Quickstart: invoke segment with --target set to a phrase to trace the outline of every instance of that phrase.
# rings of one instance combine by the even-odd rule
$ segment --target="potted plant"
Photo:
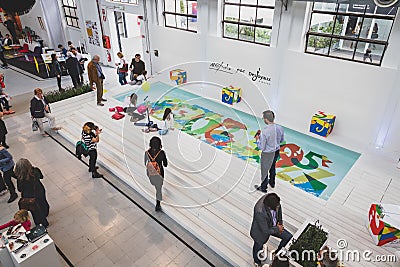
[[[300,267],[300,266],[307,267],[317,267],[317,257],[320,250],[326,244],[328,236],[328,231],[321,226],[317,220],[314,224],[311,220],[307,220],[299,229],[294,235],[290,242],[285,246],[286,254],[290,259],[289,261],[291,266]]]

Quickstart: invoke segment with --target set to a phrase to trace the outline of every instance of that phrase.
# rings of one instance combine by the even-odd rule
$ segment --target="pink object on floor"
[[[141,105],[137,107],[137,112],[141,114],[145,113],[146,111],[146,106],[145,105]]]

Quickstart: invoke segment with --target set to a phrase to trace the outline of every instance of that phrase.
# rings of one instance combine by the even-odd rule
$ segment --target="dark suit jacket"
[[[273,226],[273,221],[272,216],[270,210],[267,210],[264,205],[264,200],[266,196],[265,195],[259,199],[254,208],[253,221],[251,226],[250,235],[254,241],[260,244],[266,243],[270,235],[279,233],[279,230],[277,226]],[[282,219],[282,211],[280,206],[276,214],[277,218],[277,223],[283,224]]]
[[[79,76],[80,74],[80,68],[78,60],[74,57],[69,57],[66,61],[66,67],[68,71],[68,73],[72,76]]]

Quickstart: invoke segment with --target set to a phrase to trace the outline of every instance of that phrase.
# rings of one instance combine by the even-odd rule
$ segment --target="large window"
[[[76,0],[62,0],[62,5],[64,12],[66,20],[68,26],[79,28],[77,12]]]
[[[275,0],[225,0],[224,3],[223,26],[223,37],[226,38],[233,39],[265,45],[270,45],[275,2]]]
[[[388,44],[388,40],[394,19],[397,11],[397,7],[384,8],[378,7],[372,4],[368,5],[332,3],[314,3],[311,17],[310,26],[307,35],[307,39],[305,51],[308,53],[343,59],[377,65],[381,65],[384,54]]]
[[[165,26],[168,27],[184,30],[193,32],[197,32],[197,1],[179,0],[164,0],[164,13],[163,11]]]

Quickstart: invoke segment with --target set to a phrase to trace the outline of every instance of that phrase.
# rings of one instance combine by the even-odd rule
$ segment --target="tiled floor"
[[[47,191],[47,197],[51,207],[49,218],[49,232],[56,244],[75,266],[209,266],[206,262],[181,241],[149,216],[145,211],[152,215],[191,247],[203,255],[216,266],[228,266],[226,262],[212,252],[202,243],[163,214],[155,213],[153,203],[148,202],[116,178],[102,170],[108,180],[119,188],[120,192],[103,179],[91,179],[86,166],[53,140],[49,138],[43,138],[37,133],[33,133],[30,129],[30,117],[26,114],[20,114],[5,119],[9,133],[7,137],[11,152],[16,162],[20,157],[28,158],[32,163],[43,171],[45,177],[43,182]],[[7,204],[8,194],[0,199],[0,224],[10,220],[17,209],[17,201],[11,204]],[[29,79],[14,73],[16,79]],[[135,201],[137,205],[123,195],[123,193]],[[65,143],[70,150],[74,148]],[[61,142],[65,142],[56,135]]]

